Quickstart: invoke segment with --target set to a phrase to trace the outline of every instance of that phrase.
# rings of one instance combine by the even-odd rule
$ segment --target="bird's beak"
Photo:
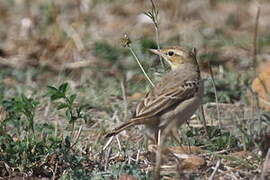
[[[149,51],[155,54],[162,56],[164,54],[160,51],[162,50],[154,49],[149,49]]]

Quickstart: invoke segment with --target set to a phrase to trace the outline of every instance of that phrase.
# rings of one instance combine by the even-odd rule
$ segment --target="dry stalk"
[[[122,147],[119,139],[117,135],[116,137],[117,143],[120,151],[122,151]]]
[[[257,71],[256,73],[257,61],[257,54],[258,48],[257,43],[258,29],[259,25],[260,11],[260,5],[259,7],[258,5],[257,10],[256,16],[254,29],[253,40],[253,63],[254,77],[256,77]]]
[[[110,147],[105,156],[105,163],[104,167],[105,171],[107,170],[109,162],[110,157],[112,153],[112,148]]]
[[[270,174],[270,148],[269,148],[264,162],[263,165],[262,173],[261,176],[261,180],[266,180],[268,176],[269,178]]]
[[[105,151],[107,148],[111,143],[114,137],[113,135],[112,137],[109,137],[111,138],[107,141],[102,150]]]
[[[52,180],[55,180],[56,179],[56,175],[58,167],[58,161],[57,161],[54,169],[53,174]]]
[[[82,125],[81,125],[76,135],[75,134],[74,142],[71,146],[71,150],[78,142],[78,140],[80,136],[82,129]]]
[[[140,149],[138,149],[135,162],[137,163],[135,164],[138,164],[140,156]]]
[[[205,129],[205,133],[208,134],[207,125],[205,116],[203,104],[201,104],[200,107],[201,115],[203,123],[204,129]]]
[[[155,36],[158,50],[160,50],[159,32],[158,11],[158,9],[156,7],[155,2],[154,4],[153,0],[150,0],[152,8],[151,7],[151,11],[145,12],[145,15],[149,17],[152,21],[154,23],[155,31]],[[159,59],[161,64],[163,68],[164,70],[165,68],[164,62],[161,56],[159,54]]]
[[[222,161],[218,160],[214,169],[214,170],[211,175],[209,179],[210,180],[214,180],[214,177],[217,172],[220,165],[220,162]]]
[[[215,95],[215,98],[217,110],[217,116],[219,124],[219,128],[223,127],[222,126],[222,123],[220,117],[220,112],[218,99],[216,85],[212,69],[211,65],[208,61],[209,65],[209,70],[213,86]]]
[[[125,80],[122,80],[120,84],[121,85],[121,89],[124,102],[123,107],[124,105],[123,109],[124,107],[124,118],[122,119],[127,119],[128,111],[128,105],[127,100],[126,91],[124,83]]]
[[[258,36],[259,20],[260,16],[260,6],[258,6],[257,9],[255,21],[253,37],[253,66],[252,64],[253,72],[253,77],[254,79],[257,75],[257,69],[256,71],[257,63],[257,58],[258,46],[257,42]],[[256,104],[256,107],[252,106],[253,113],[255,113],[256,110],[257,112],[260,108],[259,100],[259,96],[258,96],[257,92],[253,92],[252,94],[254,95],[254,99]]]

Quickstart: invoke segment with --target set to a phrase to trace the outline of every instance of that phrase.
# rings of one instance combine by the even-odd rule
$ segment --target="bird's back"
[[[199,80],[199,77],[197,71],[196,73],[196,69],[197,67],[193,64],[184,64],[178,68],[166,74],[160,81],[153,90],[153,94],[156,96],[158,96],[162,94],[166,91],[168,91],[173,88],[178,87],[184,86],[187,81],[194,81]]]

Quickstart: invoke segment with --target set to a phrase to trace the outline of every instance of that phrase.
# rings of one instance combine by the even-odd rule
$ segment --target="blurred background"
[[[0,16],[1,30],[1,57],[10,60],[0,64],[21,68],[32,66],[47,67],[53,70],[60,70],[62,65],[82,61],[91,61],[90,64],[99,61],[106,63],[120,64],[124,66],[128,55],[120,51],[119,39],[127,33],[136,46],[140,46],[144,50],[155,45],[155,28],[151,19],[143,13],[152,10],[151,1],[135,0],[128,1],[122,0],[101,0],[49,1],[14,0],[10,1],[4,1],[0,3],[1,12]],[[258,56],[259,61],[266,59],[269,52],[269,9],[269,1],[232,1],[228,0],[206,1],[193,0],[189,1],[173,1],[165,0],[155,2],[159,17],[159,33],[161,46],[174,45],[184,45],[198,48],[202,58],[232,68],[247,67],[252,59],[255,22],[258,5],[261,9],[259,21],[258,40],[259,49]],[[112,50],[113,54],[106,56],[108,49]],[[141,60],[147,61],[145,57]]]

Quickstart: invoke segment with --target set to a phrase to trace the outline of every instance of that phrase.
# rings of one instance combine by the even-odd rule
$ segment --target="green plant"
[[[212,151],[216,151],[225,149],[230,148],[234,148],[238,147],[238,142],[237,138],[227,131],[219,129],[218,127],[211,127],[207,126],[208,136],[207,138],[201,136],[204,136],[204,128],[191,128],[184,134],[186,134],[185,141],[187,141],[189,145],[198,146],[202,146],[207,148],[205,149]]]
[[[221,103],[233,103],[239,101],[242,97],[246,91],[245,90],[243,84],[243,80],[239,77],[241,77],[240,74],[235,73],[231,72],[225,71],[223,75],[223,77],[215,76],[215,82],[217,93],[218,102]],[[215,93],[213,88],[211,87],[213,86],[211,81],[205,81],[205,92],[204,101],[207,102],[214,102],[215,100]]]
[[[38,126],[39,131],[36,131],[36,136],[32,135],[27,136],[21,138],[17,136],[11,136],[8,131],[0,136],[0,170],[3,166],[3,171],[0,171],[0,177],[8,176],[8,173],[13,171],[18,172],[31,172],[32,176],[52,177],[54,175],[52,170],[58,165],[60,166],[55,173],[54,171],[56,177],[60,176],[64,171],[68,172],[71,177],[78,179],[83,176],[90,175],[91,168],[85,167],[85,164],[92,164],[90,163],[87,155],[78,154],[77,152],[72,150],[71,138],[69,136],[63,137],[53,134],[54,128],[52,125],[44,123]]]
[[[120,163],[118,163],[112,166],[111,167],[111,172],[112,178],[119,178],[119,176],[126,174],[132,175],[136,177],[141,180],[146,180],[150,178],[150,175],[141,170],[138,164],[132,163],[129,164],[129,163],[125,161],[126,162]]]
[[[70,172],[72,177],[82,177],[84,174],[90,176],[91,168],[85,167],[85,164],[92,164],[90,163],[87,155],[78,154],[77,152],[72,149],[75,145],[70,136],[61,137],[61,134],[55,133],[55,127],[51,124],[38,122],[34,123],[36,106],[41,102],[31,98],[27,98],[24,94],[20,96],[5,100],[3,100],[0,104],[4,107],[8,114],[7,118],[0,122],[0,167],[0,176],[2,177],[10,175],[10,173],[19,173],[21,172],[28,176],[34,176],[51,177],[54,175],[58,177],[64,171]],[[66,97],[71,106],[71,101],[75,100],[75,96],[66,96],[67,84],[64,84],[58,88],[58,93],[51,94],[53,99],[54,98]],[[56,165],[62,166],[56,170],[58,172],[53,172]],[[12,129],[16,129],[16,134]],[[80,115],[81,111],[77,110]]]
[[[6,110],[9,114],[9,118],[5,120],[7,121],[11,121],[16,128],[18,133],[20,133],[20,130],[22,126],[28,133],[28,129],[30,129],[34,134],[34,122],[35,110],[38,104],[39,104],[36,100],[32,98],[28,98],[23,94],[19,96],[11,99],[9,100],[3,100],[3,102],[2,103]],[[22,115],[24,115],[27,121],[26,122],[22,120]]]
[[[48,86],[48,92],[47,94],[53,102],[57,101],[57,110],[66,109],[65,114],[68,121],[72,126],[72,134],[74,130],[75,121],[79,119],[84,119],[85,121],[87,117],[83,111],[83,110],[85,106],[83,105],[76,107],[74,103],[77,96],[76,94],[67,95],[68,83],[63,83],[57,88],[52,86]]]

